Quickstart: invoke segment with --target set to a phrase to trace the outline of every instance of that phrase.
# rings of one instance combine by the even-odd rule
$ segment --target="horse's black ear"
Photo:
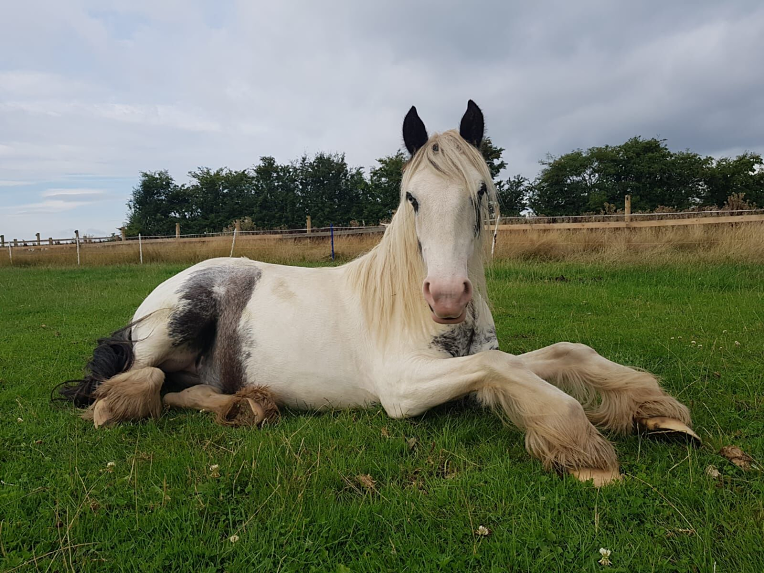
[[[473,100],[469,99],[467,109],[460,123],[460,136],[475,147],[479,148],[484,135],[484,120],[483,113]]]
[[[419,117],[415,107],[413,105],[405,117],[403,124],[403,136],[405,145],[407,149],[412,156],[422,147],[426,144],[428,137],[424,123]]]

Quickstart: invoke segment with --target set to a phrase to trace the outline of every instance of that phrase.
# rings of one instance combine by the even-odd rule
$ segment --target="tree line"
[[[315,226],[375,225],[390,219],[399,202],[399,189],[406,156],[399,152],[379,159],[368,173],[347,163],[344,154],[320,153],[283,164],[269,156],[261,157],[257,165],[241,170],[200,168],[189,173],[187,183],[177,183],[167,171],[143,172],[128,204],[127,235],[165,235],[174,233],[176,223],[180,223],[184,233],[202,234],[230,228],[235,220],[246,220],[247,229],[303,228],[308,214]],[[516,216],[528,212],[549,216],[575,215],[607,212],[622,204],[626,195],[631,195],[633,211],[650,212],[659,209],[683,210],[701,206],[723,206],[731,195],[742,197],[751,205],[764,205],[764,163],[760,154],[747,152],[733,158],[716,159],[688,151],[672,152],[664,140],[635,137],[620,145],[593,147],[541,160],[542,169],[534,181],[517,174],[502,180],[500,174],[506,167],[502,148],[485,139],[482,150],[496,185],[502,216]]]
[[[723,207],[728,198],[734,195],[751,205],[764,205],[764,163],[760,154],[746,152],[736,157],[716,159],[689,151],[671,152],[663,139],[633,137],[621,145],[594,147],[584,150],[576,150],[558,157],[549,156],[541,162],[543,167],[535,182],[521,181],[527,207],[536,213],[552,216],[603,212],[615,205],[623,205],[626,195],[632,195],[632,210],[639,212],[651,212],[665,208],[684,210],[699,207]]]

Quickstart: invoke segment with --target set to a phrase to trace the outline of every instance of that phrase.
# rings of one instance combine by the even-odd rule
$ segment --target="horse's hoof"
[[[569,469],[568,473],[572,475],[581,482],[587,482],[591,480],[593,482],[593,486],[598,488],[604,486],[616,483],[622,481],[622,476],[617,468],[613,469],[580,468],[576,469]]]
[[[265,412],[262,406],[250,398],[235,396],[232,399],[228,407],[219,413],[217,421],[221,424],[232,426],[259,426],[265,419]]]
[[[652,417],[650,418],[641,418],[636,420],[637,428],[642,432],[651,437],[684,442],[691,445],[698,446],[702,444],[701,438],[688,426],[682,422],[676,419],[667,417]]]
[[[112,425],[114,416],[109,407],[108,402],[104,399],[98,399],[95,403],[88,408],[81,416],[82,419],[92,421],[95,428],[98,428]]]

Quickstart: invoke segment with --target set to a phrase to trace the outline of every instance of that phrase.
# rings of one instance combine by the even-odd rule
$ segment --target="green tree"
[[[363,172],[360,168],[350,168],[347,163],[344,154],[317,153],[311,160],[305,155],[293,165],[295,171],[299,201],[303,214],[311,216],[313,225],[322,227],[331,225],[346,226],[359,215],[359,206],[365,184]]]
[[[590,197],[597,181],[597,174],[594,169],[593,159],[585,152],[579,149],[558,157],[548,155],[546,159],[540,162],[543,168],[533,185],[528,197],[528,205],[536,214],[549,216],[566,215],[578,215],[588,210]]]
[[[507,166],[506,162],[501,158],[505,149],[494,145],[490,137],[485,137],[481,143],[480,150],[489,168],[493,180],[496,185],[497,181],[497,178],[502,170]]]
[[[126,225],[126,234],[133,236],[140,234],[147,235],[156,235],[169,234],[174,231],[175,224],[183,207],[177,204],[182,195],[174,181],[167,170],[152,172],[141,172],[138,185],[133,189],[132,196],[128,203],[128,219]]]
[[[260,163],[252,169],[254,202],[250,215],[257,229],[294,228],[302,227],[305,223],[304,213],[300,209],[297,192],[297,183],[294,170],[291,165],[279,165],[273,157],[265,156],[260,158]]]
[[[522,175],[518,174],[503,181],[499,181],[496,186],[501,217],[515,217],[520,216],[527,206],[527,197],[530,191],[530,181]]]
[[[632,195],[632,208],[636,211],[652,211],[661,206],[685,209],[702,201],[708,178],[710,159],[688,151],[674,153],[668,149],[665,140],[634,137],[620,145],[593,147],[584,151],[579,149],[558,157],[549,156],[542,164],[543,169],[529,191],[529,204],[535,212],[550,215],[577,215],[589,212],[601,212],[607,204],[623,206],[626,195]]]
[[[759,205],[764,205],[764,162],[761,155],[756,153],[746,152],[734,158],[721,158],[717,160],[710,160],[704,179],[705,187],[702,199],[705,204],[718,206],[722,206],[728,197],[734,194],[744,193],[746,201]]]
[[[186,231],[193,233],[220,232],[233,221],[251,212],[254,207],[254,197],[252,192],[253,180],[251,173],[246,170],[234,171],[227,168],[221,168],[214,170],[206,167],[202,167],[194,171],[188,173],[191,181],[188,186],[188,192],[193,208],[189,210],[192,216],[184,223]]]
[[[407,160],[403,152],[399,150],[396,154],[377,159],[378,165],[370,170],[369,181],[362,202],[363,202],[361,220],[368,224],[377,224],[382,221],[389,221],[400,203],[400,189],[404,165]]]

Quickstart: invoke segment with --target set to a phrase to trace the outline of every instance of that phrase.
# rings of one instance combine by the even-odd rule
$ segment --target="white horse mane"
[[[425,276],[424,264],[419,251],[413,210],[407,205],[401,191],[401,202],[380,243],[369,252],[347,266],[351,287],[360,295],[367,323],[373,330],[377,341],[384,342],[394,336],[413,336],[433,334],[438,326],[430,319],[430,312],[422,294],[422,286]],[[470,194],[475,204],[480,204],[480,234],[484,248],[476,249],[469,263],[469,277],[477,294],[488,301],[485,282],[484,257],[490,245],[490,233],[486,232],[490,203],[496,204],[496,192],[489,169],[480,152],[462,138],[455,129],[433,135],[405,166],[401,188],[405,189],[414,173],[422,169],[431,169],[444,178],[459,181],[466,193]],[[470,167],[480,173],[485,183],[489,201],[479,202],[474,182],[469,179]]]

